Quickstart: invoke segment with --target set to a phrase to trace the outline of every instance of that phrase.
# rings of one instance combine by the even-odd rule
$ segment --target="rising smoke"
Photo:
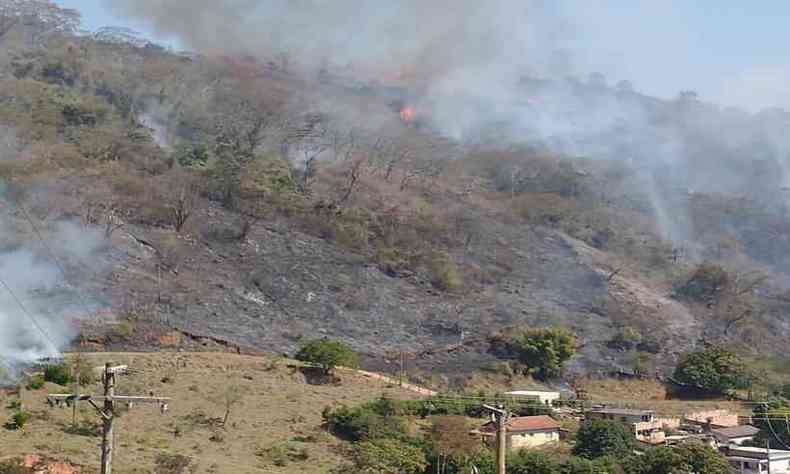
[[[96,301],[71,284],[64,273],[73,267],[82,274],[89,268],[91,273],[100,270],[97,255],[107,245],[100,233],[67,220],[37,224],[36,228],[41,234],[41,241],[21,212],[15,200],[10,198],[9,185],[0,178],[0,277],[2,281],[0,288],[0,385],[13,381],[23,368],[40,359],[57,357],[69,344],[77,334],[76,322],[97,309]],[[15,154],[7,149],[0,157],[0,161],[15,159]]]
[[[581,17],[597,10],[562,1],[477,0],[397,0],[382,2],[356,0],[104,0],[118,14],[146,22],[159,34],[177,36],[185,46],[199,51],[250,55],[268,59],[287,53],[304,75],[330,65],[363,79],[405,76],[419,93],[419,107],[429,109],[435,129],[461,142],[484,140],[485,130],[497,128],[497,147],[526,142],[541,144],[554,152],[575,156],[614,158],[629,163],[641,177],[640,193],[649,198],[664,238],[683,245],[693,245],[695,238],[682,197],[698,192],[744,194],[778,207],[786,205],[776,191],[790,182],[790,142],[783,131],[788,117],[754,117],[740,111],[722,111],[689,95],[682,101],[660,101],[635,93],[628,82],[613,87],[599,74],[584,80],[568,78],[588,75],[591,50],[582,46],[592,37],[580,37],[592,20]],[[611,24],[607,27],[633,33],[637,25]],[[750,165],[753,159],[761,159],[760,174]],[[749,153],[760,143],[760,157]],[[724,160],[737,155],[739,160]]]

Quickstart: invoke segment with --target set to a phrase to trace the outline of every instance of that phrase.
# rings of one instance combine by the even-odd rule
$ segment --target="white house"
[[[790,474],[790,451],[778,450],[753,447],[745,447],[734,445],[729,446],[731,447],[723,448],[722,452],[728,460],[736,473],[741,474]]]
[[[555,420],[548,416],[528,416],[524,417],[512,417],[506,426],[508,450],[516,450],[534,448],[543,446],[554,443],[559,442],[560,438],[560,426]],[[479,431],[487,442],[493,442],[496,438],[496,423],[490,422],[481,427]]]
[[[538,402],[545,405],[552,406],[554,402],[560,399],[560,392],[556,391],[532,390],[518,390],[514,391],[506,392],[505,395],[516,398],[529,400]]]

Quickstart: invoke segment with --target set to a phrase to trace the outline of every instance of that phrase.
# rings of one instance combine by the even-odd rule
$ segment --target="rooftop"
[[[511,418],[507,425],[507,431],[513,433],[536,431],[546,431],[557,430],[561,427],[555,420],[548,416],[528,416],[524,417],[517,417]],[[496,426],[492,421],[480,428],[480,432],[485,433],[496,433]]]
[[[712,430],[713,434],[728,438],[738,438],[755,436],[759,431],[759,429],[753,426],[749,425],[742,425],[733,427],[721,428]]]
[[[652,415],[656,413],[652,410],[628,409],[620,408],[598,408],[590,410],[593,413],[597,413],[617,415],[634,416]]]
[[[768,459],[768,449],[764,448],[754,447],[730,446],[725,454],[729,459],[737,458],[760,459]],[[790,457],[790,451],[771,449],[770,452],[770,460],[789,459]]]
[[[523,396],[546,395],[559,395],[560,393],[559,391],[545,390],[517,390],[515,391],[511,391],[504,393],[507,395],[514,395],[518,396],[519,395]]]

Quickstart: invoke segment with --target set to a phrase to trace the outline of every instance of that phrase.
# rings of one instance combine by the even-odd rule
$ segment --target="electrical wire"
[[[37,320],[17,296],[10,286],[0,276],[0,283],[11,296],[22,311],[32,323],[37,330],[42,334],[59,356],[64,355],[58,348],[54,341],[44,329]]]

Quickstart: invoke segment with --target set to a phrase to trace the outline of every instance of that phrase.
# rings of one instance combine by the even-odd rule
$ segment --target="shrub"
[[[449,254],[445,252],[435,252],[432,256],[429,262],[429,268],[432,278],[432,284],[437,288],[444,291],[456,290],[462,286],[462,281],[456,265]]]
[[[357,441],[380,438],[391,438],[405,436],[405,427],[403,421],[398,417],[393,416],[393,413],[383,414],[377,411],[375,406],[365,405],[356,408],[342,407],[335,410],[325,409],[322,415],[326,427],[336,435],[348,440]]]
[[[542,452],[536,452],[522,451],[508,458],[508,473],[519,474],[554,474],[562,472],[562,467],[559,461]]]
[[[724,288],[730,283],[730,276],[724,268],[715,264],[703,263],[696,268],[690,279],[689,279],[675,289],[675,294],[681,297],[693,300],[702,301],[706,301],[713,298]]]
[[[66,386],[74,382],[74,378],[71,373],[70,368],[65,364],[60,364],[56,365],[49,365],[44,368],[44,381],[51,382],[62,386]]]
[[[191,463],[191,459],[186,456],[175,454],[161,453],[156,456],[154,474],[181,474],[186,473],[188,468]]]
[[[281,443],[265,448],[259,448],[256,452],[256,456],[263,458],[272,464],[279,467],[283,467],[287,465],[291,462],[302,462],[308,460],[310,456],[306,447],[297,447],[291,443]]]
[[[188,143],[178,145],[174,151],[173,156],[176,162],[182,167],[205,168],[209,160],[209,151],[207,145],[200,143]]]
[[[350,367],[357,367],[359,362],[359,356],[351,347],[344,343],[339,341],[323,340],[313,340],[308,342],[302,346],[295,356],[296,359],[305,362],[318,365],[322,368],[325,374],[331,374],[335,367],[339,365]]]
[[[8,422],[4,425],[6,429],[11,430],[21,430],[30,420],[32,416],[30,413],[23,411],[18,411],[13,414]]]
[[[10,460],[0,461],[0,474],[31,474],[34,472],[33,469],[29,468],[23,466],[23,459],[8,459]]]
[[[688,353],[681,359],[674,372],[675,381],[686,386],[714,394],[723,394],[731,390],[746,388],[751,385],[744,362],[737,354],[723,347],[712,345],[708,345],[700,351]]]
[[[358,472],[366,472],[388,474],[420,474],[424,472],[428,465],[425,454],[419,447],[397,439],[379,439],[372,441],[364,441],[355,446],[354,458]]]
[[[628,431],[623,424],[615,421],[603,420],[594,420],[583,424],[577,433],[574,454],[590,459],[594,459],[604,456],[610,456],[621,457],[629,455],[634,450],[635,440],[633,434]]]
[[[34,376],[28,381],[27,388],[30,390],[39,390],[44,387],[45,382],[44,377],[40,376]]]
[[[627,326],[620,329],[613,337],[609,344],[611,347],[622,350],[630,350],[639,346],[643,340],[642,334],[636,329],[629,326]]]

